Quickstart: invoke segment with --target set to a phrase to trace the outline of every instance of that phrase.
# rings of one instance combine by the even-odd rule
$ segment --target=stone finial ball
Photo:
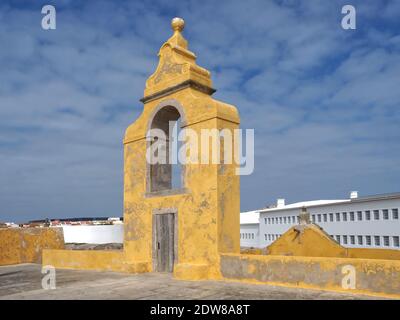
[[[184,25],[185,23],[183,19],[178,17],[176,17],[172,19],[171,24],[173,30],[176,31],[182,31],[184,29]]]

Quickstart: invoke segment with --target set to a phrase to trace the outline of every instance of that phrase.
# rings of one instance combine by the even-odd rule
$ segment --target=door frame
[[[174,240],[173,249],[173,253],[174,257],[173,260],[172,273],[175,265],[178,263],[178,210],[175,208],[164,208],[162,209],[153,209],[152,216],[152,268],[153,272],[157,272],[157,239],[156,216],[164,214],[173,214],[174,218],[173,233],[174,231],[173,242]]]

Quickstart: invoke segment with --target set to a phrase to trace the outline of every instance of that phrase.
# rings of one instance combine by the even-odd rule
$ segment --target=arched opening
[[[150,161],[148,168],[149,172],[148,187],[148,192],[157,192],[169,190],[180,189],[183,187],[183,166],[179,161],[178,152],[182,144],[178,139],[182,124],[182,118],[180,113],[176,107],[168,105],[158,110],[151,121],[150,129],[152,130],[150,135],[149,148],[154,147],[150,152],[150,157],[157,158],[157,161]]]

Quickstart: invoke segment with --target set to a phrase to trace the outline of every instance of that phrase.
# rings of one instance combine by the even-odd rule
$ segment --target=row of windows
[[[240,238],[243,239],[255,239],[255,234],[253,233],[240,233]]]
[[[264,218],[264,223],[267,224],[292,224],[299,223],[299,217],[297,216],[286,216],[284,217],[278,217]]]
[[[393,220],[399,220],[399,213],[397,208],[391,210],[391,216],[389,210],[390,209],[376,210],[371,210],[352,212],[341,212],[343,213],[338,212],[334,214],[333,213],[325,214],[318,214],[312,215],[312,222],[328,222],[328,215],[329,217],[329,222],[352,221],[359,221],[368,220],[366,221],[372,220],[389,220],[390,217]]]
[[[356,221],[360,221],[367,220],[365,221],[376,220],[399,220],[399,211],[397,208],[395,209],[370,210],[353,212],[340,212],[334,213],[316,214],[312,215],[312,222],[325,222]],[[294,224],[299,222],[299,216],[286,216],[284,217],[274,217],[264,218],[264,224]]]
[[[264,234],[264,239],[267,241],[274,241],[278,239],[281,235],[282,234]]]
[[[367,236],[359,235],[331,235],[332,238],[336,239],[337,242],[344,245],[358,245],[363,246],[365,245],[370,246],[374,245],[375,246],[396,247],[400,247],[399,236],[391,236],[393,237],[388,236],[366,235]]]

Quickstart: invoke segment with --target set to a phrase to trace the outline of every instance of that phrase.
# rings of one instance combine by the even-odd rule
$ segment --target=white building
[[[85,243],[94,244],[117,243],[123,243],[124,228],[123,224],[99,225],[65,225],[63,224],[59,226],[63,228],[63,230],[65,243]]]
[[[399,249],[400,225],[399,215],[400,203],[400,193],[378,195],[374,196],[358,197],[357,192],[351,192],[350,199],[334,200],[321,200],[300,202],[286,205],[283,199],[278,199],[277,206],[241,214],[241,232],[248,225],[248,221],[259,217],[258,232],[259,238],[252,241],[251,246],[266,247],[291,227],[298,223],[298,215],[302,207],[306,207],[313,221],[320,226],[337,241],[345,247]],[[241,237],[241,246],[246,247],[250,245]],[[251,228],[255,229],[254,222]]]
[[[259,232],[260,231],[259,224],[259,211],[251,211],[247,212],[240,213],[240,243],[241,247],[259,247],[259,241],[260,237]]]

